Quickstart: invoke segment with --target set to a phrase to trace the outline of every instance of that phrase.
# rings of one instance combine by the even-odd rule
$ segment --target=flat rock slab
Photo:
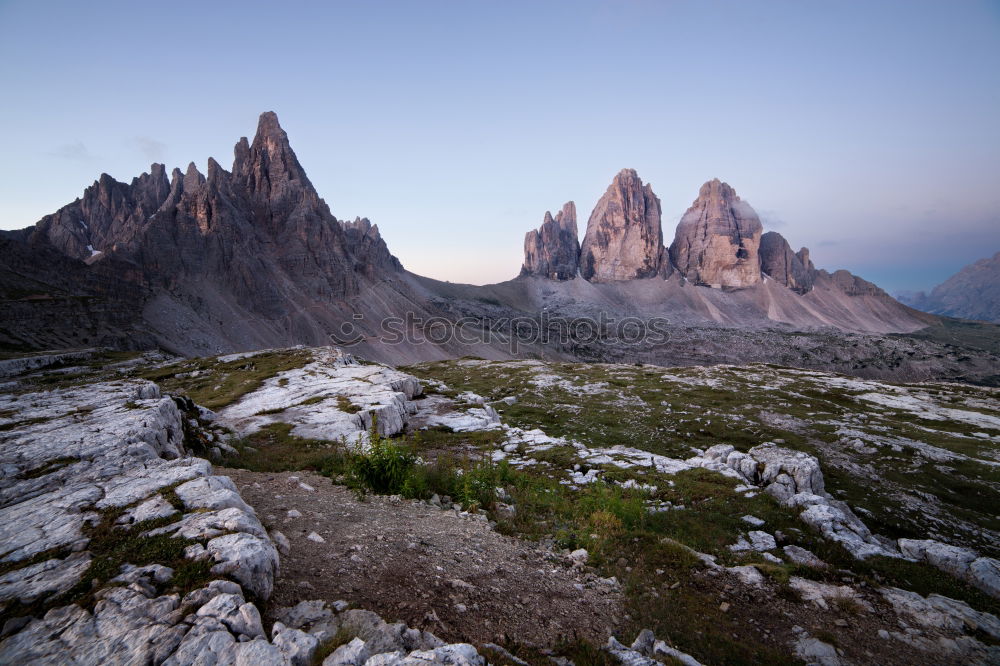
[[[623,614],[620,595],[614,587],[587,581],[586,574],[572,568],[571,563],[529,543],[500,535],[482,521],[417,502],[372,495],[359,502],[353,492],[320,476],[304,472],[272,474],[229,469],[223,472],[235,481],[242,497],[253,506],[268,528],[281,530],[290,540],[290,554],[282,557],[280,574],[275,582],[272,606],[290,606],[307,599],[345,600],[375,611],[387,619],[398,619],[415,628],[427,630],[447,641],[489,642],[503,635],[524,643],[549,646],[561,634],[603,643]],[[294,475],[317,490],[310,493],[288,479]],[[323,537],[323,544],[307,538],[313,532]],[[301,517],[287,518],[289,510],[301,511]]]

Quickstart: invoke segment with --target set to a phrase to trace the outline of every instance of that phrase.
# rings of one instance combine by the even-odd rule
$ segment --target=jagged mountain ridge
[[[139,295],[121,306],[156,345],[182,355],[203,355],[297,344],[318,345],[353,340],[355,353],[394,364],[475,354],[487,358],[509,358],[525,352],[569,360],[579,357],[579,347],[534,343],[513,350],[504,338],[476,341],[430,340],[418,326],[410,326],[407,339],[395,344],[386,341],[383,320],[409,313],[417,320],[473,318],[494,320],[537,315],[544,308],[554,315],[658,316],[679,326],[712,328],[807,330],[826,328],[877,334],[918,330],[936,319],[905,309],[873,286],[845,272],[814,271],[804,250],[795,256],[809,269],[813,288],[804,295],[791,290],[786,278],[765,279],[755,260],[761,236],[755,214],[725,183],[709,182],[691,209],[695,236],[717,228],[726,242],[710,241],[734,256],[709,267],[712,252],[699,250],[686,255],[710,272],[738,277],[721,281],[727,289],[702,288],[675,266],[663,238],[659,199],[632,169],[620,172],[590,217],[583,245],[576,240],[576,205],[568,204],[554,217],[547,215],[540,231],[528,234],[523,274],[510,282],[479,287],[438,282],[406,272],[368,219],[339,222],[313,187],[273,113],[262,113],[254,139],[237,142],[230,172],[211,158],[204,176],[193,165],[168,177],[162,164],[125,185],[104,174],[78,199],[28,229],[4,233],[25,252],[58,252],[89,264],[92,270],[117,276]],[[48,345],[26,334],[41,327],[59,331],[62,324],[55,315],[44,321],[14,317],[2,343],[10,347]],[[37,281],[42,295],[59,280],[44,280],[44,270]],[[675,363],[677,356],[655,352],[652,362]],[[778,340],[764,358],[779,358],[785,343]],[[22,312],[25,304],[20,302],[5,311]]]
[[[377,229],[367,219],[342,224],[330,212],[301,167],[274,113],[262,113],[253,143],[244,138],[237,142],[232,170],[228,172],[210,157],[205,177],[191,163],[185,174],[176,169],[168,181],[163,165],[153,165],[151,171],[124,185],[104,173],[80,198],[30,228],[7,235],[36,249],[50,248],[97,266],[111,257],[132,268],[123,278],[143,287],[146,297],[140,312],[163,347],[186,354],[262,347],[289,341],[317,344],[329,343],[329,333],[357,310],[353,302],[374,283],[403,270],[388,250]]]

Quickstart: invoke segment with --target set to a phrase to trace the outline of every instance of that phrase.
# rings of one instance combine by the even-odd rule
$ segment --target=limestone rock
[[[354,638],[348,643],[339,647],[323,661],[323,666],[362,666],[368,659],[370,654],[364,641],[359,638]]]
[[[896,588],[885,588],[880,591],[884,598],[891,603],[897,613],[908,616],[921,625],[927,627],[934,627],[962,632],[972,630],[978,630],[996,640],[1000,640],[1000,619],[991,614],[974,610],[967,603],[932,593],[925,598],[917,593]]]
[[[839,656],[835,647],[814,637],[802,636],[796,642],[794,646],[796,656],[811,665],[820,666],[841,666],[844,662]]]
[[[797,253],[793,252],[787,241],[779,233],[771,231],[761,235],[759,252],[762,271],[768,276],[791,289],[801,294],[807,293],[812,287],[814,269],[810,260],[807,248],[803,248]]]
[[[354,270],[372,279],[377,279],[383,275],[404,270],[401,263],[389,250],[384,240],[380,234],[378,226],[371,223],[368,219],[358,217],[353,222],[343,221],[339,222],[344,231],[347,249],[354,261]]]
[[[292,666],[309,666],[312,662],[312,658],[319,644],[318,638],[300,630],[287,627],[280,622],[276,622],[273,627],[273,644],[278,647],[291,663]]]
[[[553,220],[550,212],[546,212],[541,226],[536,230],[529,231],[525,236],[524,247],[525,260],[521,270],[521,275],[534,275],[559,280],[569,280],[576,277],[579,269],[580,252],[575,205],[572,201],[566,203]]]
[[[239,582],[243,587],[262,599],[269,598],[273,589],[273,580],[277,573],[279,560],[277,552],[269,538],[240,532],[217,537],[209,541],[205,547],[217,563],[211,570],[213,574],[230,576]]]
[[[247,603],[242,597],[232,594],[220,594],[212,599],[197,611],[198,616],[212,617],[217,619],[227,626],[231,632],[237,635],[242,634],[252,638],[264,636],[264,631],[259,610],[251,603]]]
[[[835,585],[792,576],[789,581],[790,588],[796,591],[804,601],[810,602],[823,609],[827,609],[830,605],[826,602],[833,602],[837,600],[848,600],[856,603],[871,611],[871,607],[856,590],[847,585]]]
[[[829,566],[813,553],[805,548],[793,545],[788,545],[783,548],[783,552],[790,561],[795,564],[821,569],[825,569]]]
[[[670,257],[675,267],[690,281],[696,284],[717,287],[746,287],[761,283],[761,271],[759,251],[762,226],[756,213],[748,203],[740,199],[729,185],[716,179],[706,183],[701,187],[698,197],[684,215],[678,225],[674,240],[670,247]]]
[[[649,185],[644,185],[634,169],[622,169],[592,211],[581,248],[580,271],[583,278],[593,282],[610,282],[670,275],[671,269],[663,243],[660,202]]]
[[[89,553],[74,553],[64,560],[51,559],[10,572],[0,576],[0,602],[16,599],[25,604],[30,604],[37,600],[56,596],[68,590],[79,581],[90,566],[91,560]]]
[[[898,545],[904,556],[926,562],[974,586],[996,598],[1000,598],[1000,561],[987,557],[981,557],[974,551],[931,540],[899,539]]]
[[[351,445],[365,444],[372,421],[376,419],[380,433],[390,436],[402,432],[415,408],[413,401],[423,390],[420,380],[411,375],[386,366],[361,363],[351,356],[334,349],[320,349],[312,352],[314,360],[303,367],[281,373],[219,412],[218,420],[241,434],[249,434],[274,421],[266,412],[282,411],[281,420],[294,426],[291,434],[300,437],[338,441],[344,439]],[[360,410],[355,412],[341,411],[340,404],[345,399]],[[316,404],[302,405],[304,401],[318,400]]]
[[[767,443],[750,449],[747,453],[737,452],[732,445],[716,445],[706,450],[704,454],[688,461],[706,468],[736,475],[747,482],[760,487],[786,505],[803,508],[800,518],[827,538],[838,542],[859,559],[875,555],[900,556],[892,543],[873,534],[845,503],[831,498],[825,491],[823,478],[818,459],[808,454]],[[749,546],[745,539],[737,547]]]

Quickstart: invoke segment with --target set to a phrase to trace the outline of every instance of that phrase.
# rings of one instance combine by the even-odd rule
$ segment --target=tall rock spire
[[[693,283],[718,287],[745,287],[760,283],[761,279],[760,259],[758,252],[762,230],[762,226],[756,213],[750,205],[740,199],[728,184],[715,179],[703,184],[697,198],[678,224],[674,241],[670,248],[670,257],[677,269]]]
[[[669,275],[671,269],[663,244],[660,202],[649,185],[644,185],[634,169],[623,169],[615,177],[612,183],[597,204],[589,219],[586,234],[581,248],[580,273],[585,279],[596,282],[618,281]]]
[[[319,205],[320,199],[290,145],[287,135],[280,125],[276,114],[270,111],[260,114],[257,130],[252,143],[248,144],[246,138],[241,138],[235,147],[232,174],[234,184],[241,187],[259,203],[266,204],[271,211],[273,220],[289,217],[300,206],[313,208]]]
[[[808,249],[802,248],[798,253],[794,253],[785,239],[779,233],[771,231],[763,234],[761,238],[759,251],[762,271],[776,281],[801,294],[805,294],[812,288],[815,270],[808,256]]]
[[[571,201],[566,203],[554,219],[550,212],[546,212],[541,226],[536,230],[529,231],[526,235],[524,245],[525,259],[521,271],[521,275],[535,275],[560,280],[569,280],[576,277],[578,270],[580,253],[575,204]]]

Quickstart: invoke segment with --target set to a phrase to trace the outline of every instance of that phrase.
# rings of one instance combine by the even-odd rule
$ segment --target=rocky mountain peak
[[[923,292],[899,296],[900,300],[908,305],[927,312],[966,319],[1000,323],[1000,251],[990,257],[986,257],[966,266],[933,289],[929,294]]]
[[[680,221],[670,251],[670,256],[675,266],[692,282],[717,287],[744,287],[758,284],[761,279],[758,251],[763,227],[756,213],[750,205],[739,198],[731,186],[715,178],[702,186],[697,197]]]
[[[802,248],[798,253],[794,253],[788,243],[782,235],[773,231],[761,235],[759,251],[762,271],[776,281],[801,294],[807,293],[811,289],[814,279],[815,270],[809,258],[808,248]]]
[[[248,146],[245,136],[235,146],[235,159],[233,167],[233,173],[237,180],[243,181],[252,191],[266,197],[286,194],[290,190],[312,190],[312,186],[290,145],[286,132],[282,129],[274,112],[265,112],[260,115],[257,130],[252,143]]]
[[[555,222],[563,229],[570,232],[575,236],[578,234],[577,217],[575,202],[569,200],[556,215]]]
[[[183,190],[186,192],[192,192],[196,190],[204,183],[206,179],[198,170],[194,162],[190,162],[184,174],[183,181]]]
[[[569,280],[575,278],[578,272],[580,252],[577,227],[575,203],[571,201],[566,203],[554,218],[548,210],[544,215],[542,225],[536,230],[529,231],[526,235],[524,244],[525,258],[521,271],[521,275],[535,275],[560,280]]]
[[[811,272],[815,270],[815,267],[813,263],[810,258],[810,253],[807,247],[802,247],[796,254],[797,257],[802,264],[807,270]]]
[[[387,272],[402,271],[403,267],[397,258],[392,255],[380,233],[378,226],[371,223],[368,218],[356,217],[354,221],[338,221],[344,233],[347,251],[354,259],[354,270],[365,275],[370,278],[375,279]]]
[[[660,202],[649,185],[644,185],[634,169],[623,169],[617,175],[592,212],[581,249],[580,272],[585,279],[597,282],[623,281],[669,274],[670,266],[663,244]]]

